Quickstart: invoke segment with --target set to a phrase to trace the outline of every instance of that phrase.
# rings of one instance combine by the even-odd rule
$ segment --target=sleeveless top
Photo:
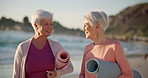
[[[48,41],[47,41],[45,45],[42,49],[39,49],[33,45],[33,43],[31,42],[29,50],[26,61],[25,68],[25,78],[47,78],[46,71],[53,71],[55,68],[55,62],[54,64],[55,59],[52,51]]]

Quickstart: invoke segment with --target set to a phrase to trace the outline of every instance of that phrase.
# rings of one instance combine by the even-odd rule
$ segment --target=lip
[[[50,32],[46,30],[45,32],[50,33]]]
[[[85,33],[88,33],[86,30]]]

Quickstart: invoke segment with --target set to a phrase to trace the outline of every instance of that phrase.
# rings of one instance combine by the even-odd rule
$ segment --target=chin
[[[90,38],[86,37],[84,38],[88,39]]]
[[[92,35],[86,35],[86,37],[84,38],[89,39],[93,39]]]
[[[88,36],[86,36],[86,39],[92,39]]]
[[[46,34],[45,36],[47,37],[51,35],[52,34]]]

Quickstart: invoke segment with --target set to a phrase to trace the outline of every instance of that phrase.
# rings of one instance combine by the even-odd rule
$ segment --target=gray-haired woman
[[[85,15],[84,18],[84,30],[86,37],[86,39],[90,39],[94,42],[85,47],[82,63],[82,67],[81,72],[79,76],[79,78],[96,78],[96,75],[88,72],[86,68],[85,67],[87,61],[91,59],[103,60],[104,61],[113,62],[118,63],[118,64],[121,69],[122,73],[119,77],[120,78],[133,78],[133,74],[131,68],[125,55],[121,45],[120,42],[116,41],[112,39],[110,39],[105,36],[105,32],[109,25],[109,19],[106,13],[102,11],[98,10],[100,11],[92,11]]]
[[[53,30],[52,21],[53,17],[52,13],[49,12],[44,10],[38,10],[33,14],[32,19],[31,23],[35,31],[35,35],[31,38],[19,44],[16,51],[14,59],[14,65],[12,78],[58,78],[62,75],[69,73],[73,71],[73,67],[71,61],[64,67],[60,69],[56,69],[55,62],[55,58],[56,58],[59,51],[63,50],[62,46],[59,43],[49,39],[46,38],[49,36],[50,36]]]

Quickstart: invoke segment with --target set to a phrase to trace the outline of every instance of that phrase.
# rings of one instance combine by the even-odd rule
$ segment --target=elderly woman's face
[[[84,28],[83,29],[85,33],[86,39],[93,39],[95,37],[96,33],[96,31],[95,26],[92,26],[93,24],[89,22],[89,21],[85,19],[84,22]]]
[[[47,37],[51,35],[53,28],[52,24],[52,20],[50,19],[41,19],[40,21],[40,25],[39,23],[37,31],[42,35]]]

